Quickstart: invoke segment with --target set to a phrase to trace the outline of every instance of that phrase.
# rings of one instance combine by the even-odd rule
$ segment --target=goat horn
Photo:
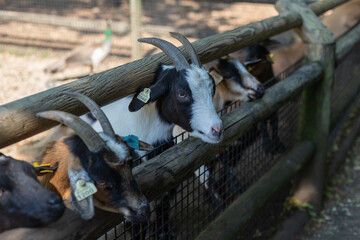
[[[65,125],[72,129],[84,142],[91,152],[97,152],[101,150],[101,149],[105,147],[105,143],[104,141],[93,128],[84,121],[78,117],[72,114],[60,111],[52,110],[50,111],[46,111],[37,113],[36,116],[39,117],[56,121]]]
[[[170,32],[170,35],[180,41],[185,48],[190,57],[192,63],[201,68],[202,66],[199,59],[193,46],[185,36],[179,33],[175,32]]]
[[[95,117],[99,122],[105,134],[111,138],[111,139],[115,139],[115,133],[107,117],[103,111],[101,109],[92,99],[80,93],[72,92],[64,92],[65,95],[69,96],[78,100],[84,104],[94,115]]]
[[[147,43],[155,46],[159,48],[171,59],[177,70],[178,71],[185,69],[189,69],[191,67],[190,66],[185,57],[184,57],[179,49],[169,42],[158,38],[141,38],[137,41]]]

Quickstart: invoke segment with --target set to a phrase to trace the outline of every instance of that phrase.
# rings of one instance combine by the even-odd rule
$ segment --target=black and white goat
[[[74,132],[71,137],[65,137],[54,142],[50,142],[45,152],[41,164],[54,164],[58,161],[59,165],[55,173],[46,175],[40,180],[47,188],[60,194],[64,200],[70,199],[73,208],[83,219],[91,219],[94,215],[94,204],[98,207],[105,210],[123,214],[125,218],[132,222],[144,222],[148,220],[150,212],[149,204],[145,197],[140,191],[132,173],[132,160],[137,157],[134,151],[124,140],[125,139],[115,133],[105,115],[95,102],[83,95],[78,93],[65,93],[65,94],[82,102],[92,113],[100,123],[104,132],[98,133],[89,125],[77,116],[65,112],[57,111],[49,111],[38,113],[37,116],[59,122],[71,128]],[[140,150],[143,144],[146,150],[149,150],[149,146],[140,141]]]
[[[23,161],[13,159],[0,153],[0,233],[7,230],[20,227],[39,227],[47,223],[53,222],[59,219],[62,215],[65,209],[62,199],[54,193],[48,190],[41,185],[37,178],[37,170],[30,163]]]
[[[184,45],[192,61],[191,66],[187,61],[178,48],[165,40],[154,38],[143,38],[138,41],[151,44],[161,49],[172,61],[175,66],[168,66],[160,64],[156,72],[155,83],[151,86],[130,96],[114,102],[102,108],[108,117],[113,126],[116,133],[122,135],[134,135],[154,146],[170,141],[172,136],[172,130],[175,124],[180,126],[187,131],[192,136],[199,138],[205,142],[212,143],[217,143],[221,140],[222,134],[222,123],[216,112],[212,99],[215,92],[215,84],[213,79],[201,64],[192,46]],[[100,130],[100,125],[96,122],[93,127],[98,131]],[[172,36],[179,36],[179,33],[171,33]]]
[[[231,102],[238,101],[242,103],[258,99],[262,97],[264,93],[264,89],[261,83],[253,76],[248,72],[244,64],[241,63],[238,59],[228,56],[208,64],[210,74],[211,74],[214,79],[216,84],[216,88],[213,100],[216,110],[219,111]],[[209,196],[209,201],[214,204],[219,213],[224,210],[224,205],[222,199],[215,186],[216,182],[212,176],[207,166],[203,165],[194,173],[205,188]],[[239,183],[237,183],[236,178],[232,176],[232,170],[225,161],[223,163],[223,167],[229,177],[231,185],[234,190],[240,188]],[[176,125],[173,132],[173,136],[177,136],[185,130]],[[178,141],[183,140],[178,137]]]

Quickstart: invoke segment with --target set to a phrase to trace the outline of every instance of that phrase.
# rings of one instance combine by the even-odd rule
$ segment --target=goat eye
[[[106,186],[106,182],[104,181],[99,181],[101,182],[97,182],[97,185],[101,187],[105,187]]]
[[[187,95],[183,92],[179,92],[178,95],[180,98],[185,98]]]

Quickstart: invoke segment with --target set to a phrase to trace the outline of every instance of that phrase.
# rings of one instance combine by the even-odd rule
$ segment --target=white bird
[[[62,71],[68,66],[81,65],[90,66],[90,73],[93,73],[93,69],[98,66],[101,61],[108,56],[111,50],[112,44],[112,32],[110,27],[110,23],[108,20],[107,27],[105,33],[105,38],[102,42],[90,43],[80,46],[74,49],[59,60],[51,64],[44,69],[44,71],[50,73],[54,73]]]

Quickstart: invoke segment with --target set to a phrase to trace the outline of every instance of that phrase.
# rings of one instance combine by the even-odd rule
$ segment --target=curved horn
[[[179,33],[175,32],[170,32],[170,35],[180,41],[185,48],[191,59],[191,62],[200,68],[202,67],[202,66],[194,48],[187,38],[183,35]]]
[[[101,109],[92,99],[80,93],[72,92],[64,92],[65,95],[69,96],[78,100],[84,104],[94,115],[99,122],[103,130],[106,135],[113,139],[115,139],[115,133],[107,117],[103,111]]]
[[[60,111],[51,110],[53,111],[46,111],[37,113],[36,116],[39,117],[56,121],[65,125],[74,130],[77,135],[82,139],[91,152],[97,152],[105,147],[105,142],[98,134],[95,130],[84,121],[78,117],[72,114]]]
[[[190,66],[185,57],[184,57],[179,49],[169,42],[161,39],[155,38],[142,38],[138,39],[139,42],[143,42],[151,44],[161,49],[172,61],[176,68],[178,72],[179,71],[183,69],[188,69],[191,67]]]

